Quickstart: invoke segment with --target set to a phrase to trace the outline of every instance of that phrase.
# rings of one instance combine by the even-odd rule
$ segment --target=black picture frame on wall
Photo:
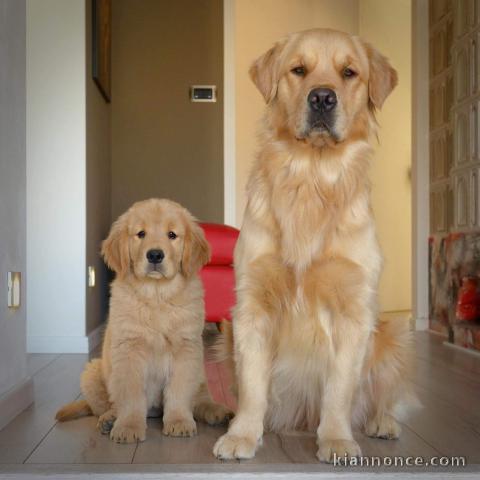
[[[92,0],[92,75],[94,80],[106,102],[110,104],[111,98],[111,8],[112,4],[111,0]]]

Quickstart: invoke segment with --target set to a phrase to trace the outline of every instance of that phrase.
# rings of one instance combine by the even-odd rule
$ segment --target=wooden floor
[[[89,469],[114,466],[117,471],[128,464],[149,465],[149,471],[155,471],[154,465],[185,465],[220,464],[212,455],[213,442],[225,431],[225,427],[215,428],[199,424],[197,437],[187,439],[162,437],[160,418],[149,418],[146,442],[129,445],[117,445],[95,430],[96,418],[88,417],[60,424],[55,422],[54,414],[61,405],[79,397],[79,376],[87,359],[87,355],[75,354],[54,355],[37,354],[29,356],[29,370],[34,380],[35,403],[0,432],[0,473],[22,471],[19,465],[29,471],[28,466],[42,470],[42,465],[64,467],[90,464]],[[355,435],[365,456],[466,456],[469,465],[480,464],[480,358],[442,346],[443,338],[424,332],[416,332],[416,338],[418,363],[415,380],[418,393],[424,407],[404,422],[402,437],[396,441],[369,439],[359,432]],[[336,467],[318,465],[315,455],[316,447],[314,435],[299,433],[290,435],[282,434],[267,434],[256,458],[243,464],[254,466],[298,464],[297,469],[305,467],[305,471],[318,468],[325,472]],[[228,389],[228,377],[221,364],[207,363],[207,372],[211,390],[216,399],[234,407],[234,400]]]

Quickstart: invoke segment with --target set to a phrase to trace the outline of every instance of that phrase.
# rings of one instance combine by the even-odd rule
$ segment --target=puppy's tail
[[[92,415],[93,413],[91,409],[86,400],[81,400],[72,402],[62,407],[56,414],[55,418],[60,422],[62,422],[86,416]]]
[[[84,416],[93,415],[99,416],[110,409],[109,396],[103,379],[102,368],[102,363],[101,359],[95,359],[87,363],[81,377],[80,383],[82,393],[86,399],[73,402],[66,405],[59,410],[56,415],[56,419],[61,422],[77,418]]]

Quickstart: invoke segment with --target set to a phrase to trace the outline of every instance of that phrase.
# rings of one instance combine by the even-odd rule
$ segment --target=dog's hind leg
[[[197,394],[194,400],[194,407],[193,414],[195,419],[209,424],[210,425],[219,425],[224,423],[233,417],[233,412],[224,405],[214,402],[211,396],[205,380],[201,385]]]

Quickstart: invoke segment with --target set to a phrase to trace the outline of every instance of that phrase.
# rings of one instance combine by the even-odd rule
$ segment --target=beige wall
[[[236,194],[237,225],[241,225],[245,203],[245,185],[256,147],[256,129],[264,107],[263,98],[252,83],[248,75],[248,70],[253,60],[270,48],[275,41],[290,32],[318,27],[329,27],[353,33],[357,33],[358,17],[358,0],[235,0],[235,22],[236,114]]]
[[[389,58],[399,74],[399,83],[377,118],[380,125],[379,138],[371,168],[373,210],[376,217],[379,240],[385,257],[385,264],[380,286],[380,306],[383,311],[405,310],[411,308],[411,182],[410,178],[411,156],[411,0],[360,0],[359,5],[359,35],[372,43]]]
[[[111,107],[102,96],[92,77],[92,56],[91,33],[92,29],[91,0],[86,0],[86,145],[86,209],[86,259],[87,265],[95,266],[96,276],[96,287],[87,287],[86,298],[86,334],[90,333],[106,319],[108,299],[108,286],[107,269],[99,253],[101,241],[107,236],[111,221],[111,136],[110,127]]]
[[[248,77],[248,68],[254,59],[269,48],[278,39],[289,32],[318,27],[329,27],[360,35],[371,41],[392,60],[400,75],[400,85],[385,105],[384,111],[379,114],[378,119],[382,127],[379,133],[380,141],[372,166],[373,194],[373,205],[377,219],[380,242],[385,255],[386,262],[380,288],[380,304],[383,311],[410,309],[411,303],[411,240],[411,215],[410,182],[408,176],[411,159],[410,87],[411,83],[410,0],[236,0],[235,4],[236,132],[236,197],[237,225],[241,225],[245,203],[245,185],[256,147],[256,129],[264,107],[263,99]]]
[[[180,1],[158,0],[115,0],[113,4],[112,93],[112,216],[116,217],[135,201],[154,196],[171,198],[182,203],[200,219],[223,222],[223,4],[221,0],[184,0]],[[219,97],[218,103],[191,103],[189,99],[189,86],[195,84],[217,84]]]

